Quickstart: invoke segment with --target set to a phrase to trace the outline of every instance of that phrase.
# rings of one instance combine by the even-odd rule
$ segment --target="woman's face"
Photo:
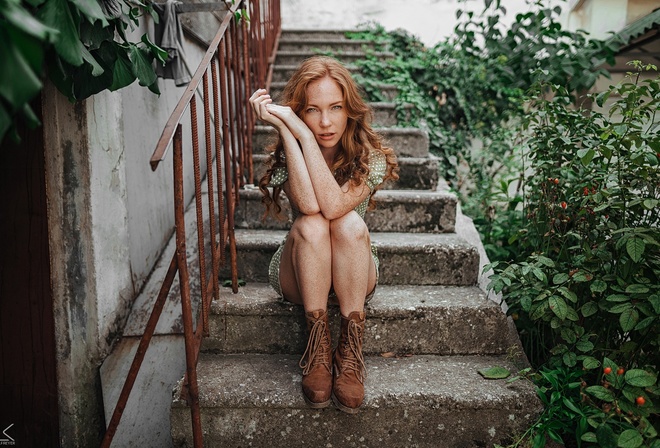
[[[339,148],[341,139],[346,129],[348,117],[345,108],[343,94],[339,85],[329,77],[324,78],[311,82],[307,87],[306,91],[307,103],[303,111],[303,120],[313,133],[318,144],[322,151],[326,150],[333,151]]]

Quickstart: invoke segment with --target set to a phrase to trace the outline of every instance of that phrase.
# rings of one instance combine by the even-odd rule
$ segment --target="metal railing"
[[[217,32],[184,93],[167,122],[150,161],[154,171],[165,158],[168,148],[173,146],[173,180],[176,248],[102,442],[102,448],[110,446],[174,280],[178,272],[184,330],[186,370],[181,396],[190,406],[194,447],[203,447],[196,368],[202,338],[208,335],[208,317],[211,301],[219,297],[219,271],[226,263],[226,249],[228,245],[232,288],[235,294],[238,290],[237,256],[234,229],[234,212],[239,199],[238,190],[246,184],[253,184],[252,151],[252,134],[256,123],[247,101],[254,86],[269,86],[281,26],[279,0],[236,0],[229,6]],[[188,108],[190,112],[190,133],[194,178],[194,203],[196,215],[197,257],[194,270],[189,266],[186,253],[187,237],[186,233],[183,156],[183,120]],[[201,316],[194,329],[190,282],[190,271],[199,271]],[[204,166],[200,156],[200,135],[196,93],[201,85],[203,107]],[[203,201],[202,168],[206,166],[207,201]],[[209,271],[206,254],[207,248],[211,254]]]

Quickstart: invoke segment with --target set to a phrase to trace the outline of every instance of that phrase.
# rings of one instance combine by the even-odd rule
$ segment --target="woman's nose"
[[[331,124],[328,113],[327,112],[323,112],[321,115],[321,119],[320,124],[321,126],[326,127],[330,125]]]

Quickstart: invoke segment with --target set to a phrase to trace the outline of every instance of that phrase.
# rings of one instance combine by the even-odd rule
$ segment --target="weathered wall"
[[[155,174],[150,170],[149,159],[166,121],[186,87],[175,87],[173,82],[160,80],[161,96],[155,95],[136,83],[118,92],[105,91],[84,101],[72,104],[49,83],[43,91],[46,184],[48,199],[48,222],[50,237],[61,439],[62,446],[97,446],[105,429],[99,371],[99,367],[120,334],[135,298],[173,230],[171,150],[166,161]],[[193,71],[203,56],[203,51],[191,44],[187,58]],[[192,169],[189,159],[186,164],[186,195],[190,198],[193,191]],[[137,42],[147,28],[135,30],[131,38]],[[189,133],[189,117],[184,124]]]

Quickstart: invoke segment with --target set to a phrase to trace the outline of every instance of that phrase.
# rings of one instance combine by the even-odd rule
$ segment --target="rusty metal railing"
[[[154,171],[165,158],[168,148],[173,147],[173,175],[176,248],[102,442],[104,448],[110,446],[169,293],[178,272],[179,278],[186,356],[186,373],[181,394],[190,407],[194,447],[203,447],[196,369],[202,338],[208,335],[208,315],[211,301],[219,297],[219,270],[227,263],[225,252],[229,247],[232,291],[238,292],[237,256],[234,229],[234,212],[239,200],[238,189],[253,182],[252,153],[252,135],[255,125],[254,118],[247,101],[254,86],[269,86],[281,26],[279,0],[236,0],[228,8],[220,27],[184,93],[167,122],[150,161]],[[190,112],[190,135],[194,180],[194,203],[196,215],[197,252],[196,269],[189,268],[187,257],[187,239],[185,218],[183,120],[188,108]],[[190,284],[190,274],[199,271],[201,316],[194,329]],[[203,105],[203,119],[199,120],[196,94],[200,86]],[[200,120],[203,128],[204,165],[200,156]],[[205,174],[207,201],[204,205],[202,182]],[[207,248],[211,252],[209,270],[206,255]]]

